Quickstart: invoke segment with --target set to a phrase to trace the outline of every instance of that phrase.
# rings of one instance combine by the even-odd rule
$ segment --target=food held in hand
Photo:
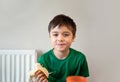
[[[36,73],[39,71],[40,71],[45,74],[45,75],[48,79],[49,73],[46,68],[41,65],[42,64],[36,63],[35,66],[36,64],[36,69],[30,71],[30,80],[33,82],[33,78],[34,78]]]

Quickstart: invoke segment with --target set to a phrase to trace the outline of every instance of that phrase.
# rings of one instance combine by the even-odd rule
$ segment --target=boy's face
[[[67,28],[66,26],[62,26],[60,27],[56,26],[55,28],[51,29],[50,34],[50,38],[51,42],[54,47],[54,50],[60,51],[64,51],[69,49],[71,44],[74,40],[75,36],[73,36],[72,31]]]

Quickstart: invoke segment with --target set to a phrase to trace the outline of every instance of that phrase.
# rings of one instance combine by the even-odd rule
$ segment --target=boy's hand
[[[43,71],[38,70],[35,75],[36,82],[48,82],[46,75],[42,72]]]
[[[30,81],[33,82],[34,82],[33,79],[34,77],[37,82],[48,82],[47,77],[48,79],[49,74],[46,68],[42,67],[39,63],[36,63],[36,68],[37,69],[31,70],[29,74],[30,74]]]

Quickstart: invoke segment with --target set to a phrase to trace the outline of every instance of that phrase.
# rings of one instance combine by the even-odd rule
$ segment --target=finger
[[[37,82],[43,77],[45,76],[43,75],[45,74],[41,73],[36,77]]]
[[[41,73],[42,73],[39,69],[37,72],[36,70],[35,77],[36,77]]]
[[[44,79],[43,82],[48,82],[48,80],[46,79]]]
[[[43,82],[43,81],[45,78],[46,77],[41,77],[39,80],[39,82]]]

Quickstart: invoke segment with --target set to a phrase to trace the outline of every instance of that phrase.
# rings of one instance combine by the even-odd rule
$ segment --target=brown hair
[[[76,25],[72,18],[70,18],[70,17],[63,14],[58,14],[60,15],[56,15],[50,22],[48,26],[48,30],[49,34],[52,28],[53,29],[57,26],[61,27],[62,26],[67,26],[68,29],[71,30],[71,31],[74,37],[76,33]]]

